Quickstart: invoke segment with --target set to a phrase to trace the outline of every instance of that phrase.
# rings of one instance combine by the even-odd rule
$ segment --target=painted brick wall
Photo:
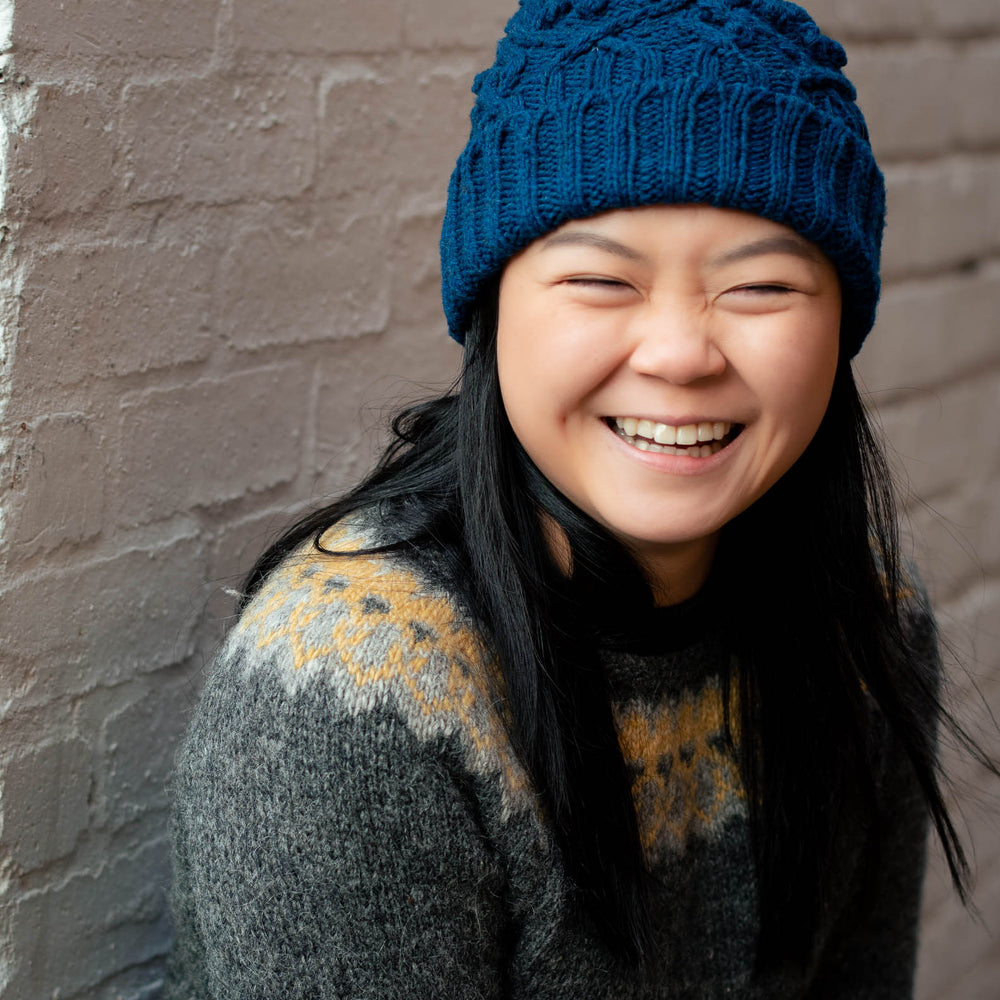
[[[503,0],[64,0],[0,0],[3,212],[0,240],[0,538],[0,781],[0,995],[4,1000],[150,998],[156,995],[170,935],[164,907],[168,777],[172,753],[212,648],[227,625],[232,603],[225,593],[275,530],[305,501],[346,486],[369,464],[383,411],[414,390],[404,380],[438,388],[451,378],[458,352],[444,336],[437,290],[436,241],[446,178],[463,137],[472,73],[488,60],[511,3]],[[849,43],[853,73],[890,181],[887,286],[878,332],[862,355],[861,369],[912,490],[906,512],[950,642],[993,706],[1000,709],[1000,517],[1000,443],[992,424],[1000,394],[1000,15],[995,0],[814,0],[813,11],[828,30]],[[928,889],[920,993],[923,1000],[981,1000],[996,996],[1000,951],[952,902],[936,872]],[[978,904],[995,934],[1000,927],[1000,869],[995,809],[969,807],[981,882]],[[956,691],[973,712],[972,680],[957,673]],[[982,776],[965,766],[962,778],[983,787]]]

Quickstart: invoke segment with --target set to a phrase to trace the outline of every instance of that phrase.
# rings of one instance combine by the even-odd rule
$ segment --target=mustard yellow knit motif
[[[745,794],[735,761],[726,745],[721,691],[718,682],[712,682],[697,692],[685,693],[679,700],[655,706],[622,705],[616,713],[623,755],[633,775],[633,796],[636,804],[642,842],[650,861],[656,861],[665,851],[680,852],[693,834],[707,837],[721,829],[726,820],[744,809]]]
[[[492,706],[482,648],[474,631],[456,619],[454,606],[442,591],[433,591],[397,559],[380,554],[331,556],[318,551],[310,542],[271,575],[240,621],[238,631],[261,651],[277,647],[293,673],[319,668],[335,683],[348,711],[359,712],[390,704],[420,739],[458,732],[467,748],[470,766],[479,773],[500,772],[508,812],[531,799],[528,780],[513,754],[505,731]],[[323,548],[346,553],[372,545],[372,539],[339,525],[323,534]]]

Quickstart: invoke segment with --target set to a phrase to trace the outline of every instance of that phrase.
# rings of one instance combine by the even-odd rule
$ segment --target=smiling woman
[[[347,496],[299,521],[262,557],[246,581],[240,619],[219,655],[177,764],[174,902],[178,934],[168,995],[174,999],[366,997],[657,1000],[893,1000],[910,996],[926,832],[933,821],[961,892],[965,861],[940,791],[934,735],[941,715],[935,628],[916,576],[900,567],[889,476],[855,388],[850,362],[874,323],[885,190],[837,43],[823,36],[802,9],[778,0],[522,0],[490,69],[478,77],[470,138],[452,176],[441,242],[443,300],[451,334],[466,350],[456,391],[402,412],[379,466]]]
[[[782,225],[744,212],[703,206],[675,205],[618,210],[566,225],[533,243],[507,263],[500,283],[497,361],[504,409],[517,438],[541,473],[570,501],[626,544],[644,567],[657,595],[671,604],[695,594],[707,579],[721,528],[760,497],[791,467],[815,434],[828,404],[839,353],[841,301],[837,272],[824,254]]]

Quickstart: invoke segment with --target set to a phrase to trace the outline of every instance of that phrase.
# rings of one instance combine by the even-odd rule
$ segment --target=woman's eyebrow
[[[765,237],[723,252],[709,261],[709,267],[717,268],[753,257],[770,254],[789,254],[803,259],[811,263],[823,263],[823,253],[807,241],[792,235],[776,235],[769,237]]]
[[[556,231],[546,239],[542,247],[543,250],[558,246],[577,245],[592,247],[615,255],[631,261],[642,262],[648,262],[648,258],[638,251],[626,245],[608,237],[595,232],[583,230]]]

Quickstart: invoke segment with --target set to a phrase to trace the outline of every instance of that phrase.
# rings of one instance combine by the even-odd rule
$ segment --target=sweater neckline
[[[590,621],[599,645],[605,649],[643,655],[676,652],[692,647],[713,633],[713,618],[717,616],[718,600],[717,589],[710,579],[695,595],[679,603],[666,606],[655,606],[651,602],[631,607],[621,600],[604,600],[591,596],[581,604],[581,612]]]

